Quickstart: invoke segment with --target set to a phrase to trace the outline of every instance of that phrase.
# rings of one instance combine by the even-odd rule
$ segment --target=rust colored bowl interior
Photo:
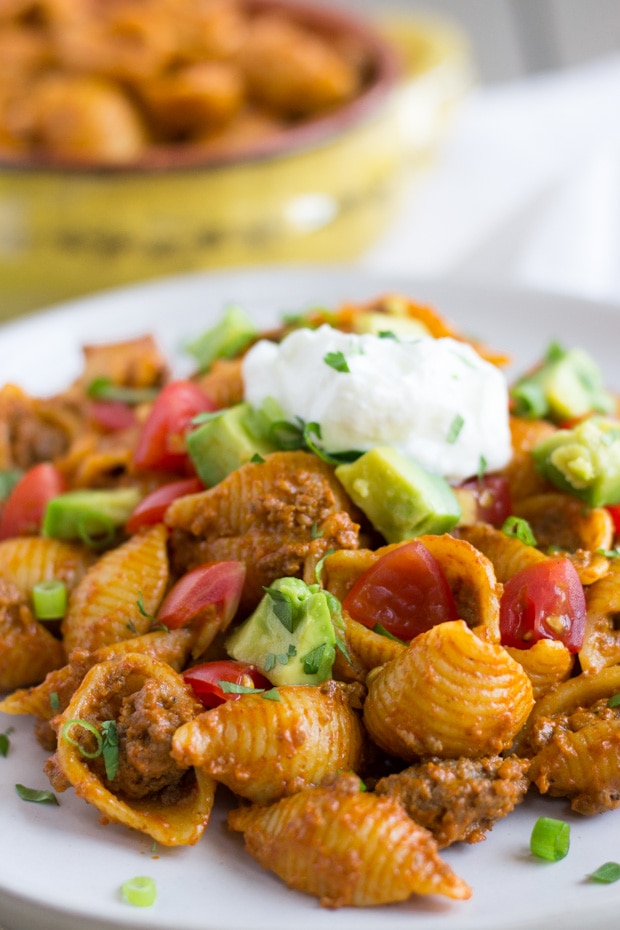
[[[367,55],[366,73],[361,91],[347,103],[311,118],[303,119],[233,152],[220,152],[200,143],[152,145],[144,156],[131,162],[115,164],[89,162],[56,157],[46,154],[27,154],[18,157],[0,153],[0,169],[67,171],[73,172],[129,173],[228,166],[269,158],[276,158],[324,143],[373,114],[386,102],[397,83],[401,72],[399,58],[395,49],[375,28],[373,24],[343,10],[333,10],[317,4],[290,2],[283,0],[245,0],[244,9],[252,13],[284,12],[292,20],[323,36],[345,37],[359,42]]]

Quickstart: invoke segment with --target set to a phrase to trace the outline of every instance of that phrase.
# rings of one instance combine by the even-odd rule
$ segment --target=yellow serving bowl
[[[169,156],[131,167],[62,166],[31,160],[0,161],[0,320],[75,296],[136,281],[198,269],[289,261],[345,261],[357,257],[378,235],[394,212],[403,180],[426,165],[444,131],[452,109],[470,83],[471,71],[467,44],[459,30],[445,22],[410,17],[372,27],[338,14],[340,22],[368,37],[377,56],[377,79],[358,99],[335,113],[289,132],[275,145],[221,160]]]

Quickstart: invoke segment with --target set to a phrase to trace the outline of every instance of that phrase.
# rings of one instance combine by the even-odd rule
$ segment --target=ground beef
[[[414,821],[432,832],[441,848],[457,841],[472,843],[480,841],[497,820],[507,815],[523,799],[529,784],[525,775],[529,762],[515,757],[504,758],[494,756],[480,759],[463,758],[450,760],[435,759],[414,765],[397,774],[390,775],[379,780],[375,789],[378,794],[388,794],[398,798]]]
[[[119,742],[119,769],[113,783],[114,790],[134,799],[173,788],[182,780],[186,770],[179,767],[170,754],[173,734],[178,727],[195,716],[196,704],[189,694],[186,700],[177,693],[168,694],[167,689],[154,679],[148,679],[140,689],[124,699],[117,720],[117,730]]]

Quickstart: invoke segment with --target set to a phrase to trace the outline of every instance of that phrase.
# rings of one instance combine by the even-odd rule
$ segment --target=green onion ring
[[[137,876],[124,882],[121,888],[122,897],[131,905],[142,907],[148,907],[153,905],[156,899],[156,884],[153,878],[145,876]]]
[[[65,615],[67,604],[67,589],[65,583],[58,579],[51,579],[34,584],[32,591],[32,598],[35,617],[40,621],[61,619]]]
[[[98,757],[102,754],[103,748],[103,738],[97,727],[86,720],[75,718],[66,722],[63,726],[61,732],[61,738],[77,748],[85,758],[93,759]],[[97,749],[94,753],[87,750],[76,740],[69,735],[69,729],[75,725],[79,725],[95,736],[97,743]]]
[[[533,855],[549,861],[558,861],[566,856],[569,850],[570,840],[570,826],[567,822],[547,817],[540,817],[536,822],[532,831],[530,842],[530,848]]]

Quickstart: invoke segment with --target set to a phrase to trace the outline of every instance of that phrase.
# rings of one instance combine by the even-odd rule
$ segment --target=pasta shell
[[[538,545],[543,549],[554,547],[569,551],[581,549],[595,551],[599,549],[611,549],[614,536],[614,527],[612,518],[606,507],[588,508],[583,502],[568,494],[549,492],[531,496],[519,502],[514,506],[514,514],[528,521],[532,529]]]
[[[56,579],[64,582],[69,592],[75,588],[94,559],[92,553],[83,546],[52,539],[32,536],[11,538],[0,542],[0,577],[11,582],[25,595],[30,595],[35,584],[44,581]]]
[[[396,800],[361,791],[357,777],[344,775],[331,787],[310,788],[267,807],[256,805],[229,813],[229,824],[232,829],[243,832],[247,850],[264,868],[272,870],[290,887],[318,898],[323,906],[335,908],[342,906],[366,907],[407,900],[412,894],[439,894],[456,899],[467,899],[472,891],[438,855],[436,843],[429,832],[415,824]]]
[[[88,571],[69,599],[68,609],[62,623],[62,632],[67,652],[80,648],[92,651],[102,646],[139,635],[147,632],[165,591],[168,579],[167,532],[161,523],[137,534],[118,547],[105,553]],[[137,605],[142,596],[143,611],[139,610]]]
[[[23,594],[13,585],[0,578],[0,692],[9,691],[19,687],[35,684],[43,680],[47,673],[63,664],[65,660],[62,643],[57,639],[41,624],[35,620]]]
[[[560,640],[541,639],[528,649],[522,649],[506,647],[508,654],[523,667],[532,684],[534,699],[538,700],[554,686],[568,679],[574,667],[575,658]]]
[[[515,574],[522,569],[546,560],[546,556],[533,546],[525,544],[515,537],[511,537],[487,524],[477,524],[460,528],[459,533],[460,537],[468,541],[492,562],[496,576],[500,583],[504,584]]]
[[[165,662],[177,671],[181,671],[189,656],[193,638],[192,632],[187,627],[171,631],[155,631],[127,640],[105,646],[91,653],[81,650],[74,652],[69,658],[69,663],[50,672],[40,684],[35,687],[17,690],[0,701],[0,711],[14,715],[31,715],[42,721],[51,720],[59,711],[63,711],[88,670],[98,663],[122,656],[130,652],[143,654]]]
[[[586,672],[557,687],[537,704],[522,738],[524,751],[532,754],[529,776],[541,793],[570,798],[572,808],[582,814],[590,815],[617,808],[620,804],[620,714],[617,708],[608,706],[609,698],[620,693],[620,666],[605,668],[598,672]]]
[[[499,621],[499,605],[502,588],[497,580],[492,562],[470,543],[447,534],[440,535],[423,535],[418,538],[436,559],[442,568],[455,599],[459,618],[465,620],[470,628],[478,628],[479,633],[483,630],[486,641],[500,643]]]
[[[259,694],[247,694],[205,712],[179,729],[173,739],[173,757],[182,764],[198,766],[242,797],[255,801],[268,802],[299,791],[306,786],[319,783],[327,776],[342,770],[358,770],[362,759],[363,739],[361,722],[348,703],[344,691],[333,682],[326,686],[284,686],[277,689],[277,699],[269,700]]]
[[[103,820],[122,824],[145,833],[166,846],[191,845],[197,842],[208,823],[214,799],[215,783],[204,771],[184,771],[171,759],[170,746],[174,729],[200,710],[182,678],[165,663],[145,655],[130,653],[121,658],[97,664],[87,673],[65,711],[53,721],[59,735],[56,753],[47,763],[45,769],[55,789],[61,791],[72,785],[77,795],[99,810]],[[90,759],[81,754],[80,734],[88,740],[89,731],[74,724],[69,732],[74,742],[66,738],[65,727],[77,719],[99,728],[105,720],[117,721],[119,744],[119,771],[112,779],[106,776],[101,757]]]
[[[420,757],[433,755],[446,758],[471,757],[496,754],[508,748],[523,725],[533,705],[532,685],[522,667],[511,658],[503,647],[482,640],[461,620],[441,623],[415,638],[404,653],[368,676],[368,694],[364,706],[364,721],[372,738],[382,749],[407,761],[415,761]]]
[[[607,574],[586,589],[586,621],[583,645],[578,654],[583,671],[600,669],[620,662],[620,630],[617,629],[615,619],[620,609],[620,560],[615,559],[610,562]]]
[[[384,635],[378,634],[352,618],[343,610],[343,638],[346,654],[342,649],[337,649],[333,670],[334,678],[345,681],[359,681],[364,682],[369,671],[389,661],[406,649],[405,645]]]
[[[303,576],[308,560],[322,556],[330,548],[339,549],[358,548],[359,527],[352,517],[353,506],[334,474],[333,469],[317,456],[306,452],[273,452],[260,463],[245,463],[211,489],[174,500],[166,511],[165,522],[172,529],[171,546],[174,573],[179,575],[204,562],[222,560],[238,560],[246,563],[247,571],[240,609],[243,613],[254,609],[263,594],[263,587],[284,576]],[[313,529],[323,533],[318,539]]]
[[[441,566],[455,599],[459,617],[467,622],[470,627],[484,629],[484,637],[490,641],[499,642],[499,600],[502,589],[496,578],[494,569],[490,560],[467,541],[448,534],[435,535],[423,535],[417,538],[429,551]],[[407,543],[398,543],[382,547],[377,550],[338,551],[326,557],[323,569],[322,580],[324,587],[343,601],[355,581],[382,556]]]

